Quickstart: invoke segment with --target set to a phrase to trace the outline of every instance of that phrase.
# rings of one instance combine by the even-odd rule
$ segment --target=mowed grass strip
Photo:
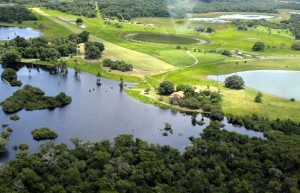
[[[156,72],[170,70],[175,68],[175,67],[171,65],[152,56],[142,53],[125,48],[109,42],[96,36],[91,34],[90,36],[90,40],[104,43],[105,47],[105,52],[108,57],[114,58],[125,61],[127,63],[128,63],[132,64],[135,69],[137,69],[147,71],[158,71]],[[47,13],[39,8],[33,8],[34,11],[46,17],[74,33],[79,33],[83,31],[85,30],[76,26],[51,15]]]

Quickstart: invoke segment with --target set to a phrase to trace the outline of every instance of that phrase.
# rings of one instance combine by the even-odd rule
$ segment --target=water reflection
[[[117,81],[101,78],[101,86],[96,85],[97,76],[82,72],[79,75],[80,79],[74,75],[74,69],[69,69],[67,76],[52,74],[52,69],[47,67],[33,68],[30,73],[31,79],[29,75],[28,67],[18,66],[18,79],[22,81],[23,85],[28,84],[38,87],[45,91],[46,95],[54,96],[60,92],[64,92],[68,95],[72,96],[72,103],[62,108],[57,108],[51,111],[47,110],[29,111],[22,110],[17,113],[21,119],[15,122],[9,119],[10,115],[5,114],[1,109],[0,114],[0,123],[9,123],[14,130],[10,137],[7,147],[9,152],[1,156],[0,161],[6,161],[13,158],[15,153],[12,147],[22,142],[28,143],[30,147],[30,152],[37,152],[39,145],[45,141],[36,141],[32,139],[31,130],[46,126],[56,131],[59,136],[54,142],[71,145],[70,139],[76,137],[85,140],[95,140],[112,139],[117,136],[124,133],[133,134],[137,137],[152,143],[171,146],[183,150],[189,143],[188,137],[193,136],[197,138],[209,122],[209,118],[204,118],[205,125],[201,126],[191,124],[191,116],[175,111],[163,109],[142,103],[130,97],[124,92],[120,92],[119,87],[120,81]],[[10,96],[17,88],[9,85],[2,81],[0,83],[0,102]],[[236,128],[228,124],[225,126],[234,131],[251,136],[263,137],[263,133],[249,131],[243,128]],[[171,124],[173,133],[165,137],[161,134],[164,132],[165,123]],[[132,83],[126,83],[127,87],[132,86]],[[202,116],[198,115],[197,120],[200,120]],[[0,69],[1,74],[4,69]]]

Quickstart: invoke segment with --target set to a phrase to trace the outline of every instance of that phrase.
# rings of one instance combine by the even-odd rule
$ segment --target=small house
[[[175,92],[170,95],[169,98],[170,103],[175,104],[173,103],[177,103],[177,102],[185,97],[185,95],[183,91],[177,91],[179,92]]]

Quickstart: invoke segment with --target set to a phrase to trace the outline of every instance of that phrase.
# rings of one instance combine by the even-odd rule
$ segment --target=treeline
[[[280,120],[279,118],[275,120],[270,121],[269,119],[261,117],[255,114],[251,115],[253,116],[236,116],[230,115],[226,118],[228,118],[228,122],[233,124],[235,125],[244,126],[245,128],[266,133],[271,130],[274,130],[279,131],[285,134],[286,135],[300,135],[300,123],[296,123],[290,120]]]
[[[15,21],[22,22],[22,21],[33,20],[37,20],[37,17],[29,10],[24,6],[18,5],[14,5],[16,6],[0,6],[0,22],[7,22],[11,23]]]
[[[150,144],[140,139],[135,139],[130,135],[121,135],[115,138],[113,142],[106,140],[98,142],[84,142],[78,139],[72,139],[75,149],[68,149],[64,143],[56,145],[50,142],[42,145],[38,153],[28,156],[28,152],[18,151],[18,159],[10,161],[5,165],[0,167],[0,192],[10,192],[14,191],[47,193],[62,192],[116,192],[137,193],[141,192],[150,193],[158,192],[171,193],[193,193],[197,192],[224,193],[246,193],[253,192],[262,193],[266,192],[283,193],[298,192],[300,188],[299,176],[300,172],[300,138],[296,135],[286,135],[274,132],[268,139],[252,138],[239,134],[220,129],[218,123],[213,121],[203,132],[200,138],[190,137],[191,143],[183,153],[168,146],[162,146]]]
[[[249,12],[272,13],[278,13],[277,9],[300,9],[300,4],[291,2],[286,3],[273,1],[274,0],[255,0],[251,1],[245,0],[188,0],[184,1],[176,0],[154,0],[150,1],[136,0],[104,0],[102,1],[98,1],[99,8],[101,13],[103,17],[116,17],[119,19],[125,19],[127,20],[138,17],[168,17],[166,16],[183,17],[187,13],[196,13],[219,12]]]
[[[96,17],[97,15],[95,4],[95,3],[91,1],[87,1],[79,0],[81,1],[68,2],[62,1],[64,2],[49,2],[43,5],[47,8],[60,11],[62,12],[80,16],[84,16],[90,18]]]
[[[50,1],[48,0],[0,0],[0,3],[3,4],[16,4],[28,6],[28,5],[30,6],[31,5],[35,6],[44,5],[42,4]]]
[[[3,45],[6,50],[2,56],[3,57],[8,54],[10,50],[16,50],[18,54],[22,55],[22,58],[33,59],[39,59],[43,61],[55,61],[61,57],[68,56],[71,54],[77,55],[77,44],[87,42],[89,38],[89,32],[84,31],[79,34],[72,34],[65,38],[60,38],[52,40],[48,40],[43,38],[38,38],[27,40],[25,38],[18,36]]]
[[[169,16],[169,13],[166,1],[164,0],[153,0],[149,1],[139,0],[102,0],[98,2],[98,6],[103,17],[117,17],[118,19],[122,19],[129,20],[133,18],[140,17],[165,17]]]

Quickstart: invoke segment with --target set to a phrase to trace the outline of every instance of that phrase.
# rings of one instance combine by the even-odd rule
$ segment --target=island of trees
[[[52,139],[54,139],[58,137],[58,134],[54,131],[46,127],[42,127],[44,128],[39,128],[32,130],[31,135],[32,133],[33,138],[36,140]]]
[[[44,96],[45,92],[40,89],[29,85],[25,85],[24,87],[14,92],[13,95],[1,102],[1,105],[4,112],[9,113],[13,113],[18,111],[22,109],[29,110],[29,111],[43,109],[52,109],[54,108],[63,106],[71,103],[72,100],[71,97],[62,92],[56,96],[54,97]]]
[[[18,80],[17,79],[17,75],[15,70],[10,68],[6,68],[1,75],[1,78],[6,81],[10,83],[11,86],[22,86],[22,82]]]

